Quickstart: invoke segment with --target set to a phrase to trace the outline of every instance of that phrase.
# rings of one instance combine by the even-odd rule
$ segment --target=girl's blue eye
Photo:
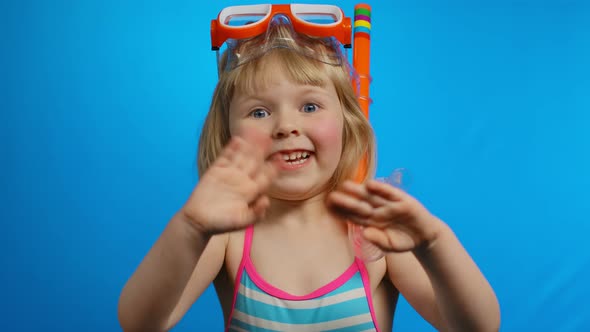
[[[317,105],[310,103],[304,105],[303,110],[305,113],[309,113],[314,112],[317,110]]]
[[[269,115],[268,111],[267,111],[263,109],[256,109],[250,113],[250,117],[251,116],[255,118],[263,118]]]

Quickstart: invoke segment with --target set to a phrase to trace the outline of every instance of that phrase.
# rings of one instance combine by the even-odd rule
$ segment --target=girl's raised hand
[[[363,235],[366,239],[373,243],[385,252],[402,252],[430,246],[436,241],[442,229],[443,222],[430,213],[420,202],[402,190],[386,183],[370,180],[363,184],[348,181],[335,191],[329,194],[327,201],[329,206],[337,213],[351,222],[364,226]]]
[[[269,200],[265,193],[277,173],[272,159],[267,159],[270,150],[271,140],[253,131],[249,131],[233,137],[216,160],[202,176],[182,211],[191,223],[204,233],[211,235],[244,228],[260,219],[264,214],[269,204]]]

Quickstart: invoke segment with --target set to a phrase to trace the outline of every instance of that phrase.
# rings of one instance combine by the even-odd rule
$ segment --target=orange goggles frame
[[[211,46],[212,50],[219,50],[223,43],[230,39],[245,39],[254,37],[262,34],[266,32],[269,24],[274,16],[282,14],[288,17],[295,31],[313,37],[334,37],[346,48],[351,48],[351,38],[352,30],[351,19],[345,16],[343,12],[339,7],[330,5],[286,4],[250,5],[226,7],[219,13],[217,19],[211,20]],[[236,16],[249,16],[258,15],[262,17],[260,20],[241,26],[232,26],[227,24],[233,13]],[[336,22],[325,24],[316,23],[304,20],[301,16],[318,15],[333,15],[337,18]]]

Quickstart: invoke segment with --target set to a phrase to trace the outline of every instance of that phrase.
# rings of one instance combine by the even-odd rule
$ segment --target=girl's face
[[[269,158],[278,155],[279,161],[279,174],[271,187],[269,194],[272,198],[291,200],[307,199],[325,191],[330,180],[339,163],[342,149],[343,123],[343,109],[332,82],[323,87],[295,84],[284,74],[282,69],[271,62],[264,69],[272,72],[272,79],[266,84],[262,84],[254,89],[255,93],[240,92],[238,88],[231,101],[229,114],[230,134],[234,135],[246,129],[253,129],[271,138],[272,144]]]

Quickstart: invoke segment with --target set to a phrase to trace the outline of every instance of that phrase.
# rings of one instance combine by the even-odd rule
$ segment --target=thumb
[[[259,220],[265,216],[265,213],[270,204],[270,200],[269,199],[266,195],[263,195],[259,197],[250,205],[249,222],[253,223]]]
[[[369,226],[364,229],[362,234],[364,238],[386,252],[403,252],[411,250],[416,246],[412,238],[405,233],[404,232],[390,229],[381,229]]]
[[[362,236],[368,241],[372,243],[378,247],[382,250],[386,250],[391,247],[390,242],[388,238],[385,234],[383,230],[373,227],[368,226],[363,229]]]

